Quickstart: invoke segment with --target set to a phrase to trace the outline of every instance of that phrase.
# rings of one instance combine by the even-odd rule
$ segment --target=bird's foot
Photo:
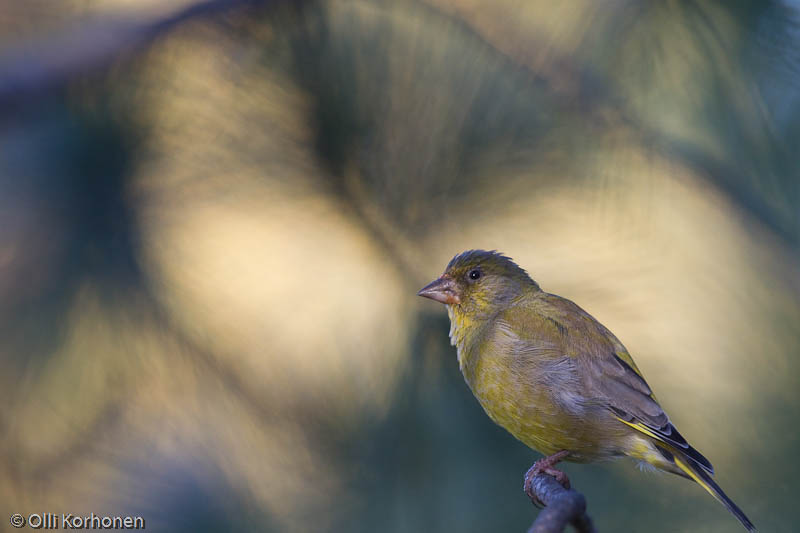
[[[569,455],[569,451],[562,450],[549,456],[543,458],[536,461],[526,473],[524,477],[524,490],[533,503],[539,507],[544,507],[544,505],[534,493],[532,483],[535,476],[542,473],[552,476],[566,489],[570,489],[570,482],[566,474],[559,470],[554,468],[555,465],[564,459]]]

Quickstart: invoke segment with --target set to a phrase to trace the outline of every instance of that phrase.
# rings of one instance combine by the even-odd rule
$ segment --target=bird
[[[555,465],[562,460],[585,463],[607,460],[627,456],[660,470],[675,474],[696,482],[730,511],[748,531],[756,531],[755,526],[713,479],[714,470],[710,462],[680,434],[660,405],[629,352],[611,331],[571,300],[543,291],[527,272],[508,257],[496,251],[469,250],[455,256],[448,264],[443,274],[420,290],[417,295],[445,304],[451,324],[449,336],[456,349],[458,364],[467,384],[489,417],[523,443],[546,457],[537,461],[525,475],[524,489],[535,502],[530,483],[534,476],[542,472],[552,475],[568,489],[570,480]]]

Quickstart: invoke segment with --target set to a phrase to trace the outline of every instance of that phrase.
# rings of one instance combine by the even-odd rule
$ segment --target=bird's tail
[[[716,483],[712,478],[709,472],[690,458],[672,447],[657,443],[659,450],[666,460],[674,465],[678,469],[677,473],[693,480],[701,486],[728,509],[742,524],[748,531],[755,532],[756,528],[743,512],[724,492]]]

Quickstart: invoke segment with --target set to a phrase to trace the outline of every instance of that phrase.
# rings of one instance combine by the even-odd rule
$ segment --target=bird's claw
[[[535,476],[543,473],[551,476],[557,480],[565,489],[569,490],[571,486],[569,479],[565,473],[555,468],[553,466],[567,456],[569,452],[563,451],[536,461],[525,474],[523,489],[526,494],[536,506],[541,508],[545,506],[535,493],[533,489],[533,480]]]

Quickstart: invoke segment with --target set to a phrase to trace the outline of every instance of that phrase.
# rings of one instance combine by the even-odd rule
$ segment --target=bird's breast
[[[528,446],[544,454],[551,454],[565,449],[573,452],[572,460],[589,461],[601,459],[614,454],[614,450],[597,446],[596,439],[602,438],[602,424],[606,416],[604,412],[594,412],[580,402],[568,368],[548,362],[527,361],[522,364],[514,358],[520,357],[504,343],[493,337],[481,339],[473,339],[473,343],[457,343],[459,363],[466,382],[485,411],[492,420]]]

